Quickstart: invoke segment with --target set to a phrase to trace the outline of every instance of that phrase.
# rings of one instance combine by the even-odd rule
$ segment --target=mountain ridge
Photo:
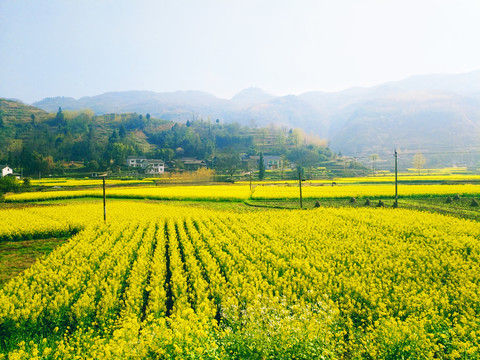
[[[181,122],[203,119],[219,120],[223,122],[237,122],[243,125],[265,126],[269,124],[289,128],[300,127],[313,134],[329,141],[332,149],[352,156],[385,151],[393,146],[414,147],[409,139],[416,138],[415,147],[427,147],[441,139],[453,147],[476,146],[475,134],[480,134],[480,69],[462,74],[446,74],[415,75],[399,81],[392,81],[369,87],[354,87],[336,92],[312,91],[297,95],[273,96],[258,88],[247,88],[234,95],[231,99],[221,99],[203,91],[185,91],[158,93],[147,91],[113,92],[79,99],[74,102],[69,98],[49,98],[32,104],[46,111],[56,111],[58,107],[75,110],[89,107],[97,113],[126,112],[148,113],[159,118]],[[393,119],[397,121],[397,126],[387,126]],[[436,127],[442,123],[443,130]],[[417,127],[424,129],[419,134]]]

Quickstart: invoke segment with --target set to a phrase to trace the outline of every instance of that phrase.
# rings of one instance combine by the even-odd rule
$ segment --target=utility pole
[[[250,187],[250,193],[252,190],[252,171],[249,172]]]
[[[398,206],[398,177],[397,158],[398,158],[397,154],[397,150],[395,149],[394,153],[395,161],[395,202],[394,207],[397,208]]]
[[[106,202],[105,185],[105,175],[103,178],[103,199],[104,215],[104,223],[106,223]]]
[[[300,206],[301,210],[303,208],[302,197],[302,182],[301,173],[301,169],[299,166],[298,171],[299,186],[300,196]]]
[[[103,173],[105,174],[101,174],[98,176],[102,177],[103,181],[103,200],[104,218],[104,222],[106,225],[106,201],[105,184],[105,179],[107,175],[108,177],[108,173]]]

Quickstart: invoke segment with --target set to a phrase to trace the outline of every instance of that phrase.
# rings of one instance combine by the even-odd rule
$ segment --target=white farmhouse
[[[127,166],[130,167],[143,167],[142,163],[147,160],[147,158],[143,156],[136,156],[138,157],[133,156],[129,156],[128,158],[127,156]]]
[[[165,169],[165,164],[163,160],[155,159],[148,159],[143,162],[145,170],[145,173],[152,174],[157,174],[164,173]]]
[[[139,156],[135,157],[130,155],[127,159],[127,166],[130,167],[140,168],[144,169],[146,174],[159,174],[164,173],[165,169],[165,164],[163,160],[157,159],[148,159],[143,156]]]
[[[6,165],[0,165],[1,173],[1,177],[4,177],[10,174],[13,174],[13,169],[9,167]]]

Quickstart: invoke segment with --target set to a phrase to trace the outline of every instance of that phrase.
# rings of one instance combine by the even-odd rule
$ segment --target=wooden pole
[[[301,170],[302,169],[298,168],[299,187],[300,195],[300,206],[301,210],[303,208],[302,197],[302,183],[301,174]]]
[[[397,151],[396,148],[394,153],[395,161],[395,208],[399,207],[398,206],[398,180],[397,155]]]
[[[106,202],[105,185],[105,176],[103,176],[103,199],[104,215],[104,223],[106,223]]]

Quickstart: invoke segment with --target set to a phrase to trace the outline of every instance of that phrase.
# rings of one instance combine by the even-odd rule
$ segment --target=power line
[[[420,150],[412,150],[398,151],[398,155],[410,155],[420,153],[424,155],[437,155],[460,154],[471,154],[480,153],[480,148],[475,150],[451,151],[427,151],[419,149]],[[372,155],[385,156],[394,156],[394,152],[373,152],[369,154],[358,155],[354,156],[349,156],[352,158],[357,160],[360,159],[365,159],[370,161]],[[377,157],[376,161],[380,160]]]

